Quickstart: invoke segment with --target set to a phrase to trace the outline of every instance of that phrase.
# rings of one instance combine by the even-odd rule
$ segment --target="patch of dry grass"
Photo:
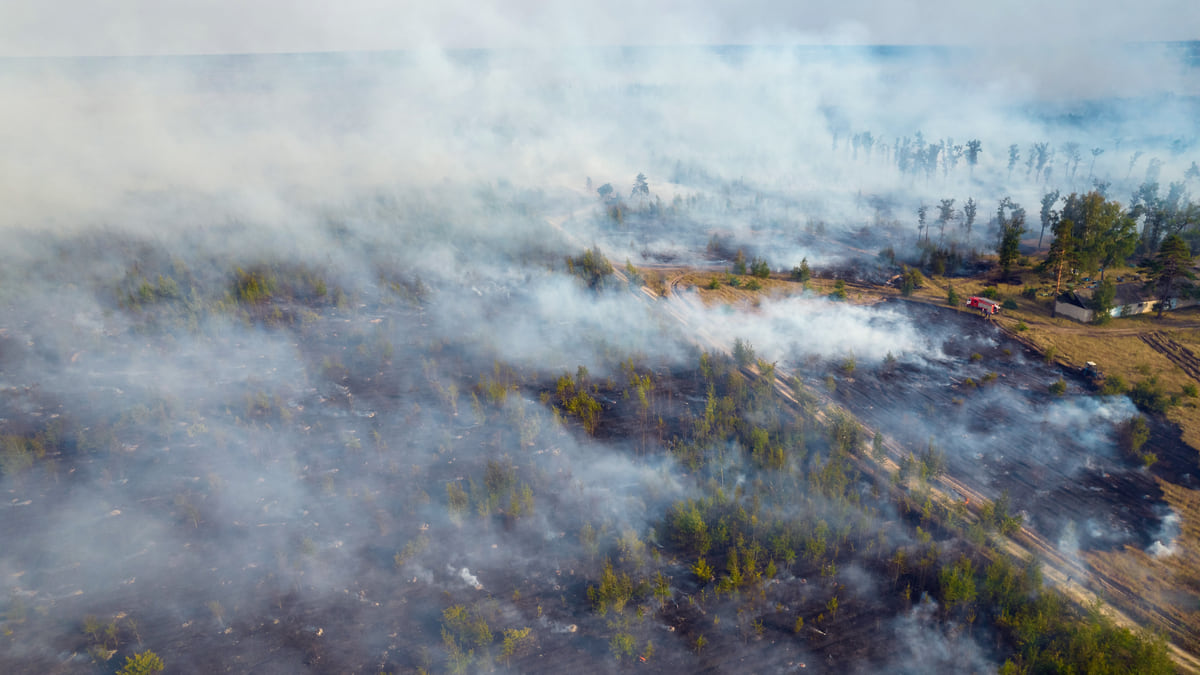
[[[763,299],[809,293],[815,297],[828,295],[833,292],[836,281],[831,279],[812,279],[804,283],[793,281],[782,275],[773,275],[765,280],[749,276],[737,276],[724,272],[701,272],[685,272],[678,276],[677,286],[681,289],[695,290],[706,305],[758,306]],[[879,293],[848,285],[846,289],[848,302],[868,303],[879,300]],[[757,290],[746,289],[753,279],[762,287]],[[713,279],[717,280],[717,289],[709,288]],[[739,286],[734,287],[729,281],[737,278]]]
[[[1150,314],[1115,319],[1104,325],[1086,325],[1061,316],[1052,316],[1054,297],[1025,298],[1019,294],[1025,286],[1047,288],[1046,282],[1029,269],[1016,274],[1020,283],[996,285],[1002,300],[1013,300],[1019,307],[1015,310],[1005,310],[995,319],[998,324],[1044,353],[1051,352],[1055,361],[1081,369],[1087,361],[1095,362],[1103,373],[1118,375],[1130,385],[1155,376],[1168,394],[1180,395],[1185,385],[1200,385],[1182,369],[1139,338],[1141,334],[1162,332],[1200,357],[1200,309],[1192,308],[1165,314],[1161,320]],[[965,305],[967,296],[980,294],[991,283],[982,279],[956,279],[934,278],[915,294],[915,298],[944,305],[948,287],[951,283]],[[1180,425],[1184,441],[1195,448],[1200,448],[1200,417],[1194,404],[1199,402],[1194,399],[1181,398],[1183,405],[1172,408],[1168,415],[1170,420]],[[1136,270],[1120,270],[1112,273],[1130,278]]]
[[[1128,609],[1155,629],[1168,633],[1177,644],[1195,653],[1200,651],[1200,610],[1194,601],[1200,593],[1200,491],[1192,490],[1164,481],[1160,481],[1166,500],[1180,516],[1182,525],[1181,533],[1174,543],[1174,553],[1157,557],[1130,546],[1121,551],[1091,553],[1087,556],[1089,564],[1096,570],[1125,587],[1134,596],[1142,599],[1144,603]]]
[[[1012,330],[1020,320],[1029,327],[1019,335],[1043,351],[1052,350],[1057,361],[1075,367],[1081,367],[1088,361],[1095,362],[1104,375],[1118,375],[1130,385],[1155,377],[1168,394],[1181,395],[1185,386],[1198,386],[1197,382],[1178,366],[1141,339],[1140,334],[1160,332],[1186,346],[1200,357],[1200,350],[1194,330],[1175,330],[1172,326],[1197,319],[1194,309],[1166,316],[1161,323],[1148,315],[1115,320],[1104,326],[1087,326],[1062,318],[1041,318],[1026,312],[1014,312],[1002,321]],[[1181,405],[1171,408],[1167,417],[1180,426],[1185,441],[1194,448],[1200,448],[1200,418],[1194,406],[1198,401],[1180,396]]]

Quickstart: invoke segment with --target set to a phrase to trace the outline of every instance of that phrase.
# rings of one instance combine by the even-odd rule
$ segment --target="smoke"
[[[1076,524],[1072,521],[1068,521],[1064,527],[1057,541],[1057,550],[1070,558],[1074,561],[1079,562],[1080,542]]]
[[[769,362],[779,361],[802,362],[808,358],[828,360],[852,357],[867,366],[877,366],[890,354],[914,358],[932,357],[936,354],[930,342],[906,316],[893,309],[848,304],[810,296],[795,296],[764,300],[752,311],[723,308],[705,308],[698,302],[683,304],[682,309],[689,324],[699,326],[718,344],[732,345],[736,338],[751,343],[759,357]]]
[[[465,566],[458,571],[458,575],[468,586],[477,590],[483,590],[483,586],[475,575],[472,575]]]
[[[904,616],[896,620],[893,625],[901,652],[896,655],[895,661],[889,663],[887,672],[902,673],[988,673],[997,671],[997,665],[986,657],[980,645],[969,635],[964,635],[963,626],[959,625],[947,630],[939,625],[936,619],[939,604],[924,594],[920,601]]]
[[[473,7],[464,27],[458,9],[406,8],[403,15],[312,18],[310,6],[282,12],[247,13],[236,31],[219,30],[198,6],[176,13],[159,41],[148,19],[108,24],[89,10],[60,25],[41,10],[3,15],[0,41],[16,54],[222,53],[209,57],[10,59],[0,62],[0,203],[0,430],[5,438],[0,578],[10,595],[33,609],[25,623],[12,619],[28,669],[84,668],[95,641],[78,628],[86,616],[137,616],[141,632],[121,624],[121,644],[167,645],[199,672],[259,665],[268,671],[428,665],[418,646],[397,638],[437,626],[447,602],[494,601],[493,615],[535,628],[546,642],[608,630],[580,601],[608,551],[655,556],[652,529],[669,503],[701,492],[659,439],[638,444],[618,434],[589,436],[544,404],[555,378],[583,366],[594,384],[621,378],[622,363],[650,364],[656,375],[695,366],[693,336],[655,305],[616,289],[594,294],[564,272],[564,258],[594,244],[614,260],[711,264],[705,248],[715,234],[782,270],[800,262],[874,265],[879,247],[910,244],[915,205],[944,197],[1013,195],[1029,207],[1051,185],[1084,190],[1090,179],[1059,162],[1051,180],[1006,169],[1006,146],[1061,139],[1104,148],[1093,173],[1124,195],[1145,170],[1126,169],[1132,152],[1163,158],[1163,179],[1177,179],[1194,155],[1196,74],[1167,46],[1120,50],[1082,70],[1066,49],[1054,58],[1015,58],[1009,44],[978,51],[693,46],[810,37],[826,45],[885,41],[879,27],[826,15],[765,30],[745,8],[700,17],[674,8],[655,13],[626,4],[585,10]],[[925,392],[988,373],[965,355],[999,348],[993,335],[957,340],[894,306],[859,307],[811,297],[764,300],[755,311],[703,308],[685,298],[669,304],[716,349],[747,339],[761,358],[823,383],[823,362],[855,359],[864,371],[884,368],[890,353]],[[872,422],[924,444],[933,435],[969,470],[1057,467],[1033,489],[1051,491],[1089,464],[1112,460],[1109,426],[1132,413],[1126,400],[1045,402],[1015,385],[983,391],[956,409],[938,394],[878,405]],[[975,645],[932,624],[932,610],[919,609],[895,625],[914,673],[949,665],[944,653]],[[904,173],[896,167],[896,143],[921,131],[926,142],[982,140],[979,166]],[[582,48],[584,26],[608,29],[611,44],[670,43],[673,49]],[[685,391],[661,406],[662,428],[690,423],[693,402]],[[730,451],[725,466],[737,488],[754,491],[757,472]],[[444,47],[525,45],[552,28],[561,44],[475,52]],[[595,190],[608,182],[627,209],[619,223]],[[862,598],[875,588],[860,565],[842,573]],[[659,652],[685,667],[689,646],[663,640]],[[639,171],[649,176],[651,194],[639,202],[628,193]],[[228,56],[256,51],[328,49],[355,52]],[[396,44],[380,32],[396,31],[407,52],[363,52]],[[808,504],[836,526],[858,519]],[[349,43],[332,38],[350,23],[365,32]],[[880,145],[855,149],[852,138],[869,130]],[[966,246],[987,246],[982,222]]]
[[[1128,91],[1070,92],[1070,101],[1088,100],[1108,114],[1044,106],[1044,93],[1012,86],[1009,74],[971,56],[923,57],[920,52],[875,58],[869,50],[709,49],[680,50],[451,53],[429,50],[399,54],[147,59],[88,61],[9,61],[0,73],[0,83],[13,101],[0,121],[0,139],[14,150],[0,169],[5,178],[6,226],[77,228],[99,224],[145,232],[205,227],[227,220],[255,224],[246,235],[290,241],[290,248],[320,252],[323,243],[310,226],[314,211],[361,201],[363,195],[400,185],[425,189],[497,182],[558,191],[611,182],[623,194],[637,171],[646,171],[655,194],[669,204],[675,195],[711,195],[722,208],[732,196],[711,188],[737,181],[766,204],[751,221],[722,209],[691,214],[702,222],[717,218],[740,233],[763,219],[824,220],[838,228],[870,222],[854,201],[864,194],[902,200],[904,214],[944,196],[987,198],[1008,192],[1027,206],[1037,202],[1042,187],[1034,177],[1015,181],[1006,169],[1006,147],[1067,138],[1103,150],[1095,176],[1122,182],[1129,153],[1141,148],[1164,159],[1163,176],[1179,176],[1188,163],[1170,143],[1195,136],[1188,98],[1132,111],[1113,101]],[[917,181],[896,173],[893,143],[920,131],[929,142],[983,140],[980,166]],[[1099,65],[1086,71],[1109,83],[1155,82],[1156,91],[1195,92],[1195,82],[1131,78]],[[1138,67],[1138,73],[1179,73],[1179,54],[1144,47],[1126,61],[1157,60],[1163,67]],[[851,135],[871,131],[881,148],[850,151]],[[1055,91],[1081,79],[1077,68],[1045,85]],[[1086,189],[1090,182],[1076,170],[1067,189]],[[1046,188],[1066,182],[1070,169],[1060,166]],[[1082,114],[1104,123],[1079,127],[1069,122]],[[996,58],[1012,70],[1012,59]]]
[[[1181,519],[1179,515],[1174,509],[1168,508],[1168,513],[1162,517],[1160,530],[1154,535],[1155,540],[1146,551],[1156,557],[1174,556],[1177,552],[1177,540],[1181,533]]]

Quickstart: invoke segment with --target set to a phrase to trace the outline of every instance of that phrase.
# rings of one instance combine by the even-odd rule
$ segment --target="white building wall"
[[[1055,302],[1055,314],[1067,317],[1080,322],[1087,323],[1091,322],[1094,314],[1092,310],[1079,307],[1073,304],[1057,301]]]

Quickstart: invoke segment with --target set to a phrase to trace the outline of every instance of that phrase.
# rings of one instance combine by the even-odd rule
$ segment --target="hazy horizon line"
[[[545,46],[440,47],[435,50],[447,54],[519,53],[591,51],[732,50],[757,51],[807,50],[820,51],[831,50],[932,51],[991,52],[1008,49],[1030,50],[1030,44],[1015,42],[1009,45],[976,45],[961,43],[910,43],[892,42],[870,43],[799,43],[718,43],[551,45]],[[185,59],[253,57],[296,57],[340,55],[353,56],[419,54],[431,50],[423,47],[412,48],[360,49],[284,51],[196,52],[177,52],[112,54],[8,55],[0,53],[0,61],[57,61],[90,60]],[[1187,40],[1135,41],[1117,43],[1114,47],[1118,49],[1161,47],[1192,51],[1191,57],[1200,63],[1200,39]]]

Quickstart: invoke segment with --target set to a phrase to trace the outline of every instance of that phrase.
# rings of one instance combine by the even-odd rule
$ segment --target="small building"
[[[1053,311],[1053,316],[1064,316],[1083,323],[1090,323],[1094,317],[1094,311],[1089,307],[1090,297],[1084,299],[1079,292],[1069,291],[1062,294],[1056,298]]]
[[[1110,315],[1115,318],[1140,314],[1156,311],[1157,299],[1144,283],[1125,283],[1116,285],[1113,306]],[[1061,315],[1085,323],[1093,322],[1096,313],[1091,308],[1095,288],[1093,287],[1081,288],[1061,294],[1055,301],[1054,316]],[[1190,299],[1172,298],[1167,303],[1167,311],[1195,305],[1198,301]]]

